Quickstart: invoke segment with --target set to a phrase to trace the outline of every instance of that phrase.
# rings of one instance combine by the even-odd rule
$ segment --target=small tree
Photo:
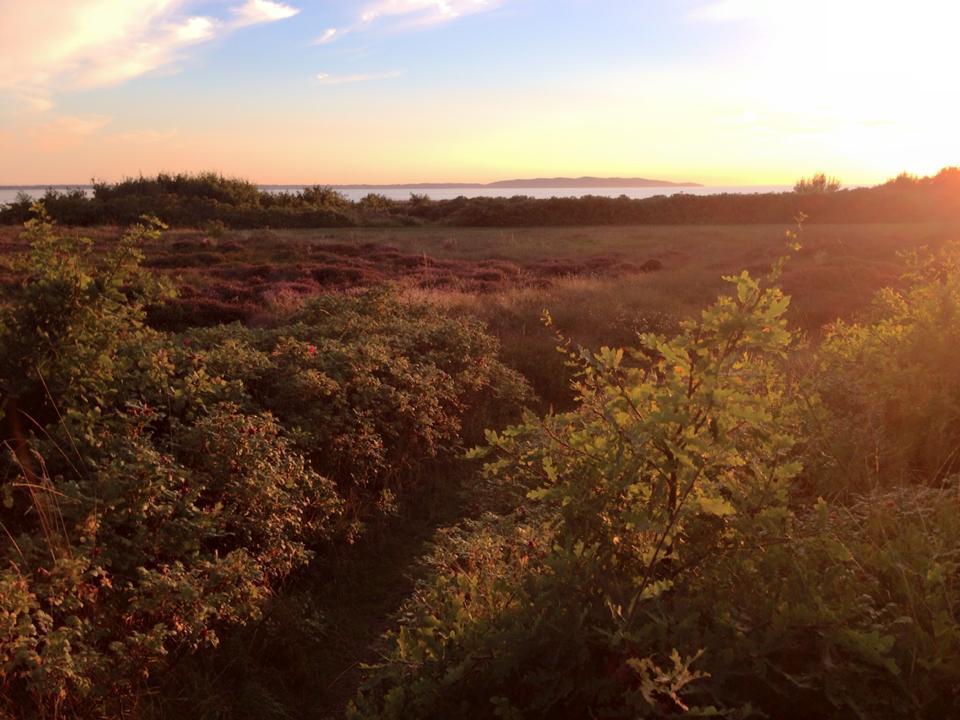
[[[826,193],[835,192],[839,190],[841,186],[840,180],[834,177],[828,177],[823,172],[814,174],[811,178],[801,178],[794,186],[794,192],[807,194],[812,193]]]
[[[391,200],[385,195],[377,193],[369,193],[360,199],[358,203],[362,210],[376,212],[383,212],[388,211],[391,205]]]
[[[342,209],[348,207],[350,202],[346,196],[329,186],[313,185],[303,189],[300,194],[303,201],[308,205],[338,209]]]

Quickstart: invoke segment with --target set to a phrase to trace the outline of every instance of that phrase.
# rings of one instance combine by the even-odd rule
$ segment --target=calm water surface
[[[507,197],[521,195],[537,198],[564,197],[580,197],[588,195],[615,197],[625,195],[631,198],[643,198],[681,193],[704,195],[724,193],[750,193],[781,192],[790,190],[790,186],[710,186],[706,187],[680,188],[670,187],[634,188],[452,188],[439,187],[427,189],[395,188],[383,188],[343,189],[339,191],[352,200],[358,200],[372,192],[382,194],[392,199],[401,200],[409,198],[411,193],[424,194],[435,200],[453,199],[460,196],[473,197]],[[47,186],[0,186],[0,204],[12,203],[21,191],[34,198],[42,197]],[[298,192],[307,186],[301,185],[284,186],[260,186],[270,192]],[[57,185],[50,187],[61,191],[74,189],[91,190],[89,185]]]

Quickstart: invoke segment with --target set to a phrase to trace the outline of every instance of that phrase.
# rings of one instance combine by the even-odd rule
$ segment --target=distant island
[[[371,184],[334,184],[327,186],[337,190],[386,190],[395,189],[408,190],[502,188],[607,188],[706,187],[700,183],[690,182],[674,182],[643,178],[603,178],[586,176],[577,178],[556,177],[552,178],[514,179],[483,183],[445,183],[439,182],[423,183]],[[90,184],[63,184],[0,185],[0,191],[89,190],[94,186]],[[308,187],[312,184],[257,184],[261,189],[274,190]]]
[[[463,188],[467,189],[486,188],[621,188],[664,187],[703,187],[702,184],[691,182],[674,182],[643,178],[602,178],[587,176],[576,178],[557,177],[553,178],[515,179],[484,183],[414,183],[392,184],[354,184],[332,185],[333,189],[355,190],[372,189],[418,189],[425,190],[441,188]]]
[[[700,184],[691,182],[672,182],[654,179],[638,178],[600,178],[587,176],[578,178],[543,178],[508,180],[489,183],[486,187],[568,188],[595,187],[599,188],[622,187],[626,188],[645,187],[704,187]]]

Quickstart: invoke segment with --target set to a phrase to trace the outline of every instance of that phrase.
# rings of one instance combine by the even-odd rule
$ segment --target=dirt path
[[[444,487],[439,487],[412,502],[407,513],[374,530],[348,554],[336,559],[329,567],[333,580],[317,591],[318,601],[326,608],[327,636],[328,644],[323,664],[328,682],[317,691],[315,710],[309,717],[340,717],[348,701],[353,698],[363,677],[362,665],[376,662],[380,657],[382,634],[393,626],[396,613],[412,591],[420,574],[419,560],[428,550],[436,530],[455,523],[467,514],[467,501],[459,481],[451,481]]]
[[[307,570],[281,590],[260,622],[224,637],[218,650],[180,663],[156,698],[162,703],[149,714],[160,719],[189,717],[215,720],[268,720],[272,719],[321,720],[341,718],[348,702],[355,696],[364,676],[363,665],[376,662],[383,647],[382,635],[393,626],[396,614],[413,589],[421,569],[418,560],[427,552],[437,529],[453,524],[475,511],[470,500],[468,480],[450,476],[436,479],[432,487],[407,500],[397,513],[368,528],[354,546],[341,546],[328,555],[317,559]],[[471,477],[470,468],[460,467],[460,474]]]

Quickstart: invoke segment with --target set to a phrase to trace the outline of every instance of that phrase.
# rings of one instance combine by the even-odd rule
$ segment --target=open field
[[[786,233],[794,228],[776,225],[687,226],[484,229],[429,229],[339,230],[314,233],[291,231],[277,236],[313,243],[387,244],[411,254],[434,258],[479,262],[499,259],[537,268],[556,266],[563,269],[549,283],[509,284],[495,288],[497,297],[477,304],[492,308],[486,315],[491,320],[519,306],[534,304],[558,314],[568,305],[584,316],[580,330],[618,326],[629,331],[637,325],[626,320],[621,311],[645,311],[654,315],[683,316],[698,310],[715,296],[724,276],[746,269],[755,274],[764,271],[775,259],[788,252]],[[960,223],[907,223],[887,224],[806,225],[797,235],[803,249],[787,265],[783,280],[785,291],[793,297],[792,321],[811,332],[839,316],[848,316],[862,308],[876,289],[896,281],[902,266],[896,254],[925,246],[934,249],[960,237]],[[470,302],[454,287],[434,288],[428,285],[417,295],[451,307]],[[632,275],[623,268],[638,268],[652,261],[658,264],[655,271]]]
[[[236,320],[261,324],[290,312],[311,295],[393,283],[407,299],[427,302],[452,313],[479,317],[500,340],[505,361],[525,374],[547,406],[569,402],[569,374],[560,355],[553,351],[557,338],[541,323],[544,309],[551,313],[557,329],[574,342],[589,347],[630,345],[639,331],[672,331],[678,319],[700,311],[723,286],[722,276],[746,270],[757,275],[787,251],[789,227],[774,225],[724,225],[498,229],[418,228],[220,231],[170,230],[159,241],[146,245],[146,266],[173,279],[182,296],[151,316],[159,326],[180,328]],[[903,267],[897,253],[924,247],[934,249],[960,237],[960,223],[927,223],[806,225],[798,234],[803,249],[786,264],[782,287],[793,298],[788,316],[796,328],[816,338],[822,326],[839,317],[851,317],[866,307],[876,289],[896,283]],[[112,227],[75,230],[107,248],[120,231]],[[19,228],[0,228],[0,246],[8,252],[18,246]]]
[[[409,253],[426,253],[432,257],[477,260],[500,257],[517,261],[613,253],[619,253],[633,260],[674,251],[697,254],[714,262],[734,262],[743,257],[751,257],[762,248],[778,248],[789,225],[741,225],[687,226],[681,225],[508,228],[340,228],[313,230],[234,231],[233,236],[244,239],[267,237],[318,242],[389,244]],[[817,248],[846,245],[856,256],[858,247],[869,253],[894,250],[903,244],[936,240],[960,229],[960,223],[919,223],[808,224],[801,230],[804,245]]]
[[[201,231],[171,230],[155,243],[146,245],[146,266],[160,271],[195,293],[211,287],[227,302],[231,288],[241,303],[266,303],[279,292],[291,296],[392,282],[443,304],[462,304],[462,295],[509,295],[507,305],[531,296],[541,303],[568,296],[579,305],[593,296],[605,296],[599,308],[614,316],[616,307],[626,305],[657,313],[684,314],[713,297],[723,275],[746,269],[757,273],[786,251],[785,227],[773,225],[462,229],[437,228],[222,231],[214,236]],[[960,223],[807,225],[798,236],[803,250],[789,263],[784,276],[785,290],[794,297],[793,319],[802,329],[813,330],[834,317],[847,315],[862,307],[872,291],[895,280],[899,272],[898,252],[925,246],[934,249],[960,236]],[[76,231],[106,246],[120,233],[114,228],[86,228]],[[1,228],[0,250],[9,252],[21,246],[19,228]]]

